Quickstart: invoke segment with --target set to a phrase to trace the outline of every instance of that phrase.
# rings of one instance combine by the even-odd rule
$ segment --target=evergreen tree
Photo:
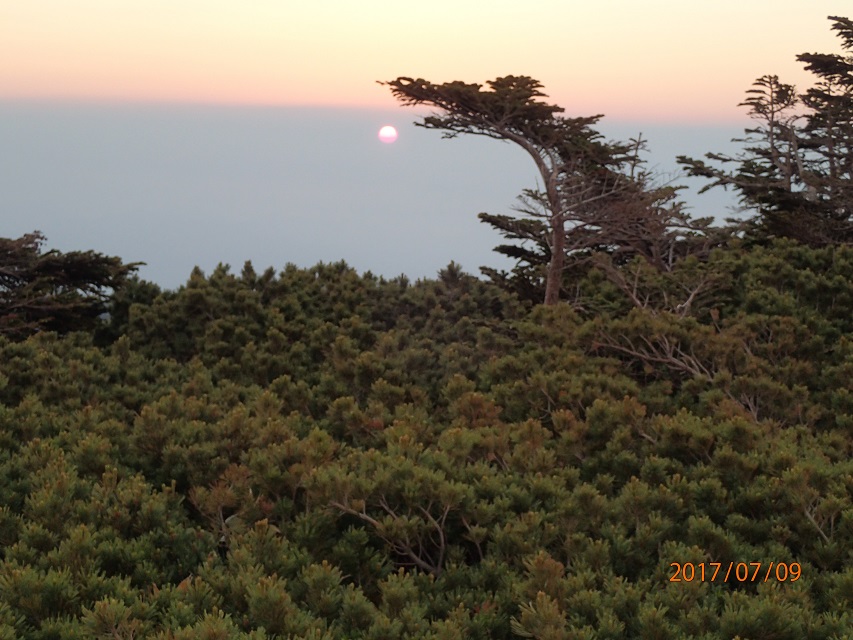
[[[678,158],[690,175],[705,177],[712,181],[703,190],[718,186],[731,186],[739,192],[741,204],[756,213],[743,227],[750,235],[760,237],[789,237],[815,246],[853,241],[853,57],[853,22],[846,18],[829,17],[842,42],[843,54],[802,54],[797,57],[816,78],[816,84],[798,96],[794,87],[779,80],[777,76],[767,75],[757,79],[742,105],[747,107],[757,126],[746,129],[746,137],[734,140],[745,144],[743,151],[734,157],[713,153],[705,155],[717,165],[683,156]],[[735,165],[731,171],[725,165]]]
[[[92,251],[62,253],[56,250],[43,252],[42,247],[46,239],[39,231],[14,239],[0,238],[0,334],[20,338],[40,330],[50,330],[62,333],[78,330],[89,330],[95,327],[99,316],[107,311],[111,293],[122,286],[139,263],[125,265],[119,258],[106,256]]]
[[[489,88],[457,81],[441,84],[404,77],[385,83],[403,105],[432,105],[440,112],[426,117],[418,126],[442,130],[448,139],[463,134],[479,135],[512,142],[526,151],[535,162],[541,181],[541,189],[525,191],[519,211],[524,218],[481,214],[481,219],[495,227],[509,239],[532,243],[533,247],[501,245],[497,250],[531,266],[529,275],[544,280],[544,303],[556,304],[560,297],[567,255],[603,249],[663,259],[651,244],[659,244],[674,220],[682,224],[686,219],[679,206],[672,207],[673,192],[660,190],[650,194],[645,176],[637,173],[641,143],[606,142],[594,127],[602,115],[569,118],[561,115],[563,109],[540,100],[544,95],[540,82],[528,77],[508,76],[487,82]]]
[[[825,221],[826,235],[844,241],[853,241],[853,20],[841,17],[830,17],[832,28],[842,40],[843,54],[803,53],[796,58],[816,77],[817,82],[801,98],[804,105],[809,109],[803,131],[804,145],[810,152],[805,165],[812,181],[812,197],[816,200],[821,218]]]

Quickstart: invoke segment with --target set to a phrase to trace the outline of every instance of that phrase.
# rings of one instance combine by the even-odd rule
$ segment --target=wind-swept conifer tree
[[[535,162],[541,181],[539,188],[524,191],[520,211],[524,218],[481,214],[481,219],[495,227],[506,237],[534,246],[499,246],[498,251],[536,267],[545,265],[545,304],[556,304],[559,299],[567,255],[605,249],[650,257],[657,253],[650,245],[665,236],[673,221],[684,222],[686,218],[678,206],[673,206],[673,191],[656,190],[651,198],[646,175],[638,174],[640,142],[607,142],[594,127],[603,116],[569,117],[561,115],[565,109],[541,100],[545,95],[538,81],[526,76],[506,76],[487,82],[488,87],[456,81],[437,85],[423,79],[401,77],[385,83],[402,105],[430,105],[440,111],[424,118],[417,126],[444,131],[444,137],[452,138],[462,134],[473,134],[511,142],[525,150]]]

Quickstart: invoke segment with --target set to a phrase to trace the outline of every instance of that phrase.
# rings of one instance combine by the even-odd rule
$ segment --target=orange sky
[[[838,52],[826,15],[849,15],[848,0],[805,3],[800,0],[719,0],[713,3],[664,0],[599,0],[593,4],[559,0],[503,1],[434,0],[426,4],[404,5],[386,0],[294,2],[290,0],[146,0],[33,0],[25,2],[0,2],[0,99],[34,98],[139,101],[174,101],[260,104],[395,107],[389,92],[374,81],[403,75],[424,77],[435,82],[459,79],[475,83],[507,74],[530,75],[542,81],[553,101],[565,107],[570,115],[605,114],[610,118],[630,120],[726,121],[742,117],[737,105],[754,78],[771,72],[802,87],[809,81],[794,56],[805,51]]]

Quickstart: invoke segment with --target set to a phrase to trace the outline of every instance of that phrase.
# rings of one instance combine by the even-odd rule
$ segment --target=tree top
[[[540,82],[530,77],[509,75],[491,80],[483,84],[458,81],[436,84],[420,78],[401,77],[381,84],[390,87],[392,93],[403,106],[429,105],[441,111],[426,117],[416,125],[431,129],[442,129],[445,138],[453,138],[462,133],[478,135],[518,142],[523,138],[541,148],[555,145],[555,141],[565,137],[568,130],[579,131],[597,122],[602,115],[579,118],[567,118],[560,116],[564,109],[540,99],[547,97]]]

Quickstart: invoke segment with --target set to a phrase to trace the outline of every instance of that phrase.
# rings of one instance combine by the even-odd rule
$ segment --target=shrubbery
[[[412,282],[359,275],[342,263],[258,274],[248,264],[238,276],[222,266],[207,276],[196,270],[182,289],[162,292],[136,280],[117,296],[109,323],[96,334],[39,332],[24,340],[0,339],[0,638],[561,638],[843,638],[853,629],[853,462],[852,250],[779,242],[765,247],[718,249],[704,263],[685,262],[668,274],[638,264],[588,266],[574,283],[572,304],[533,307],[451,265],[435,280]],[[800,580],[671,582],[672,563],[798,563]],[[706,282],[687,308],[673,309],[665,295]],[[612,268],[637,285],[633,299],[613,276]]]

